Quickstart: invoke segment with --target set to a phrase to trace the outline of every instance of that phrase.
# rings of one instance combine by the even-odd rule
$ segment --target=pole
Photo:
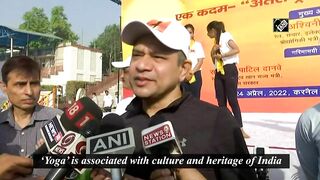
[[[10,40],[10,57],[14,56],[13,55],[13,38],[11,35]]]
[[[122,89],[122,93],[119,92],[121,91],[120,90],[120,84],[119,86],[120,81],[119,83],[120,76],[120,73],[118,69],[118,92],[119,96],[118,97],[120,97],[120,94],[121,94],[122,94],[122,97],[123,97],[123,87]],[[120,59],[122,59],[122,62],[124,60],[122,52],[122,44],[121,35],[120,37]],[[121,33],[121,16],[120,14],[119,21],[119,30]],[[118,102],[119,102],[119,98],[118,98]],[[124,73],[123,71],[122,73]]]
[[[26,51],[26,56],[29,56],[29,34],[27,34],[27,38]]]
[[[117,80],[117,90],[118,94],[117,99],[117,103],[119,103],[120,91],[120,83],[119,85],[120,81],[120,69],[118,69],[118,70],[117,74],[118,72],[117,77],[118,75]]]

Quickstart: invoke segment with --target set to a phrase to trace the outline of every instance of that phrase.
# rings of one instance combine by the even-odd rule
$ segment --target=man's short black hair
[[[18,70],[23,72],[27,74],[38,74],[40,79],[40,77],[41,69],[38,63],[29,57],[27,56],[16,56],[9,58],[4,64],[1,70],[2,77],[2,81],[6,84],[8,83],[8,74],[13,71],[16,70]]]

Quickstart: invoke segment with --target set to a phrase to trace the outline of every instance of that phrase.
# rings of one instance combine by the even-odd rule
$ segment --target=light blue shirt
[[[36,105],[30,123],[26,127],[22,128],[18,126],[15,122],[15,118],[13,117],[12,106],[7,110],[0,113],[0,154],[5,153],[23,156],[29,155],[35,151],[37,142],[42,137],[40,131],[41,127],[58,114],[60,115],[63,113],[61,110],[43,106]],[[39,175],[44,176],[50,171],[47,169],[34,169],[33,175]]]
[[[320,180],[320,154],[319,156],[320,148],[320,104],[318,104],[308,109],[301,115],[297,124],[295,135],[296,141],[296,145],[298,157],[302,168],[308,180]]]

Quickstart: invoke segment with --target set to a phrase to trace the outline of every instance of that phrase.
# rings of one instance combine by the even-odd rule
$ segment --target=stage
[[[243,120],[244,130],[252,137],[246,140],[250,153],[254,153],[254,147],[269,147],[269,152],[272,154],[290,154],[290,169],[270,169],[269,174],[270,180],[305,180],[305,178],[299,163],[295,148],[295,129],[300,113],[242,113]]]

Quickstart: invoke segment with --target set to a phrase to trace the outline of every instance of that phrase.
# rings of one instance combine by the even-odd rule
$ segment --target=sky
[[[0,0],[1,5],[0,8],[0,25],[2,25],[14,28],[18,28],[23,22],[23,16],[25,12],[30,11],[34,7],[43,8],[46,15],[50,20],[51,13],[51,9],[56,6],[64,6],[64,12],[68,19],[68,21],[72,26],[71,28],[79,37],[78,43],[88,46],[98,35],[102,33],[107,25],[119,24],[120,20],[120,15],[121,7],[115,3],[109,0]]]

